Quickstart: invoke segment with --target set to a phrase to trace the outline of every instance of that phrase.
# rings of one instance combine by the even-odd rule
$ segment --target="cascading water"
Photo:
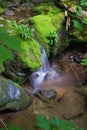
[[[50,71],[51,68],[47,57],[46,53],[44,49],[42,49],[42,65],[39,71],[41,72],[45,72]]]
[[[60,77],[60,73],[56,72],[57,71],[52,68],[51,67],[50,65],[45,51],[43,47],[41,52],[42,54],[42,65],[40,69],[32,74],[31,77],[31,83],[34,89],[33,92],[33,94],[37,93],[39,85],[45,80],[48,79],[52,79],[53,80],[59,77]]]

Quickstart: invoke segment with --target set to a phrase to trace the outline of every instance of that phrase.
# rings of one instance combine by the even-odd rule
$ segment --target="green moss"
[[[51,48],[50,44],[49,44],[47,39],[47,35],[51,33],[49,32],[54,32],[58,33],[58,37],[57,41],[58,41],[56,46],[54,46],[54,49],[55,49],[56,47],[56,51],[57,53],[57,47],[59,47],[60,43],[59,33],[62,27],[62,23],[64,19],[64,12],[63,12],[58,8],[56,7],[52,1],[48,2],[49,1],[45,2],[44,1],[38,6],[34,7],[34,11],[36,12],[36,16],[32,17],[31,21],[32,20],[33,21],[35,29],[36,29],[36,35],[41,43],[42,43],[49,57],[50,53],[51,50],[49,49]],[[53,52],[54,54],[55,50],[54,50],[53,50],[52,54]]]
[[[21,60],[27,64],[30,69],[34,70],[38,69],[41,65],[42,63],[41,54],[40,47],[37,41],[33,39],[30,41],[22,41],[22,47],[24,51],[21,53],[20,54]]]
[[[49,32],[53,30],[56,31],[56,29],[52,24],[50,16],[46,15],[37,15],[39,16],[35,16],[33,19],[34,23],[35,23],[35,27],[38,32],[37,32],[40,39],[45,42],[46,38],[46,36]]]
[[[47,35],[52,31],[58,32],[58,34],[62,26],[61,24],[64,18],[64,14],[63,13],[59,11],[59,13],[57,14],[51,14],[49,11],[49,14],[45,15],[41,15],[43,14],[35,16],[32,18],[32,19],[34,23],[34,27],[35,27],[37,32],[36,33],[36,34],[38,38],[45,46],[46,51],[49,52],[49,45],[47,43]],[[58,40],[59,42],[59,38],[58,36]],[[58,44],[59,46],[59,43]]]
[[[3,35],[1,32],[2,35],[0,40],[4,41],[5,46],[6,45],[8,45],[8,47],[10,46],[10,49],[9,52],[12,48],[12,50],[16,50],[18,52],[18,56],[22,62],[24,62],[26,65],[28,67],[32,70],[38,69],[41,65],[42,64],[41,55],[40,47],[37,41],[32,38],[31,40],[23,40],[23,39],[18,37],[17,34],[14,33],[14,27],[13,29],[12,24],[11,22],[4,19],[0,19],[0,24],[2,24],[4,29],[8,32],[11,33],[9,34],[13,37],[13,41],[10,37],[10,42],[8,39],[8,35],[3,34],[5,35]],[[15,40],[15,36],[17,40],[18,38],[20,42],[19,44],[16,39],[16,42]],[[6,50],[8,56],[9,55],[11,58],[11,54],[9,54],[10,52],[8,53]],[[9,44],[12,42],[12,44],[10,45]],[[6,56],[7,57],[3,59],[5,59],[8,57]],[[2,52],[2,47],[1,50]],[[5,36],[5,40],[4,38]]]
[[[4,11],[4,9],[0,7],[0,13],[1,15]]]
[[[5,71],[5,67],[4,67],[3,63],[0,63],[0,73]]]
[[[76,41],[80,42],[78,41],[82,42],[86,42],[87,40],[87,34],[86,36],[87,32],[86,30],[82,31],[79,31],[75,29],[70,33],[70,35],[75,37],[76,39]]]
[[[57,7],[53,5],[55,4],[51,2],[45,2],[47,3],[42,3],[38,6],[36,6],[32,9],[38,14],[57,14],[59,11]],[[52,7],[53,7],[53,8],[52,9]]]

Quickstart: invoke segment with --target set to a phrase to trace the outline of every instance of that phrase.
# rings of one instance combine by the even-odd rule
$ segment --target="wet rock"
[[[72,91],[68,93],[61,99],[61,101],[59,103],[59,107],[62,118],[63,117],[66,119],[72,119],[80,116],[83,115],[86,109],[86,104],[84,96],[79,93],[75,92],[76,91]]]
[[[47,101],[49,99],[55,98],[57,95],[56,91],[52,89],[50,90],[41,90],[36,93],[36,97],[37,96],[41,99]]]
[[[5,71],[3,73],[4,75],[13,81],[18,83],[21,84],[23,83],[28,79],[29,73],[30,72],[28,66],[27,68],[26,64],[21,61],[19,60],[21,59],[16,58],[18,56],[15,56],[15,59],[14,61],[7,61],[4,63]]]
[[[17,84],[13,82],[10,80],[0,77],[0,111],[6,110],[7,109],[16,111],[26,108],[30,103],[30,98],[28,94],[29,93],[26,93],[24,89]]]
[[[45,77],[45,80],[52,79],[54,80],[55,79],[59,78],[61,75],[61,73],[56,71],[57,70],[51,69],[52,70],[48,71]]]

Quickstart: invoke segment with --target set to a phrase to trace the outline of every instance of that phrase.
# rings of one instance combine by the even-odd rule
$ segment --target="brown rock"
[[[59,108],[58,113],[60,109],[61,116],[65,118],[66,119],[72,119],[76,117],[78,117],[84,114],[84,113],[86,109],[86,105],[85,101],[84,96],[79,93],[78,93],[74,91],[70,92],[65,95],[64,96],[59,103]]]

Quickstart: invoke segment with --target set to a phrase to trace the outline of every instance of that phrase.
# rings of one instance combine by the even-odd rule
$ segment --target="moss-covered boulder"
[[[34,26],[36,30],[36,36],[37,36],[39,41],[43,44],[48,54],[49,54],[50,50],[51,51],[53,52],[51,53],[55,55],[57,53],[57,49],[60,47],[61,43],[60,33],[62,29],[62,24],[64,20],[64,13],[51,2],[46,2],[48,3],[42,3],[39,5],[33,8],[34,10],[37,14],[36,16],[33,16],[31,20],[33,21]],[[49,42],[53,40],[53,37],[55,42],[53,42],[55,43]],[[57,36],[54,35],[58,34],[57,35]],[[54,50],[52,48],[53,46]]]
[[[27,67],[31,70],[35,70],[39,68],[40,67],[42,62],[41,57],[41,52],[40,48],[41,49],[38,42],[33,38],[29,39],[30,40],[24,39],[21,37],[17,37],[19,36],[15,33],[13,32],[15,32],[15,28],[13,27],[12,26],[12,22],[4,19],[2,19],[4,18],[0,19],[0,24],[2,25],[2,29],[3,27],[4,29],[5,30],[0,32],[0,36],[1,40],[0,41],[6,45],[8,47],[10,48],[8,49],[12,49],[13,52],[13,50],[16,51],[16,55],[19,57],[20,61],[21,63],[21,61],[25,63]],[[15,37],[15,39],[13,38],[14,39],[10,39],[10,35],[11,37]],[[9,33],[9,35],[5,33],[5,31]],[[3,37],[2,35],[3,32]],[[16,38],[16,41],[14,41],[15,40]],[[16,42],[19,41],[21,42]],[[5,40],[4,38],[5,36]]]
[[[29,93],[25,93],[27,92],[20,86],[14,82],[13,82],[10,80],[0,77],[0,111],[6,110],[7,109],[11,110],[15,110],[15,111],[23,109],[27,107],[30,103],[30,98],[28,94]]]
[[[40,48],[37,42],[33,39],[32,42],[30,40],[29,42],[27,41],[28,42],[24,41],[22,42],[21,45],[23,49],[23,51],[19,53],[14,53],[15,57],[14,55],[14,59],[12,62],[11,60],[4,62],[5,71],[2,73],[6,75],[5,76],[20,84],[24,83],[29,77],[32,71],[37,70],[40,66],[42,61],[41,60]]]
[[[1,41],[0,50],[0,54],[1,52],[0,59],[0,63],[3,65],[4,62],[5,71],[3,73],[14,81],[20,83],[21,83],[25,82],[28,78],[29,75],[31,71],[37,70],[41,65],[42,64],[41,53],[41,49],[39,43],[32,37],[33,38],[29,39],[30,40],[24,39],[13,32],[15,32],[15,28],[12,26],[12,22],[1,18],[0,20],[0,24],[2,25],[0,29],[0,43]],[[2,69],[1,72],[3,71]]]

